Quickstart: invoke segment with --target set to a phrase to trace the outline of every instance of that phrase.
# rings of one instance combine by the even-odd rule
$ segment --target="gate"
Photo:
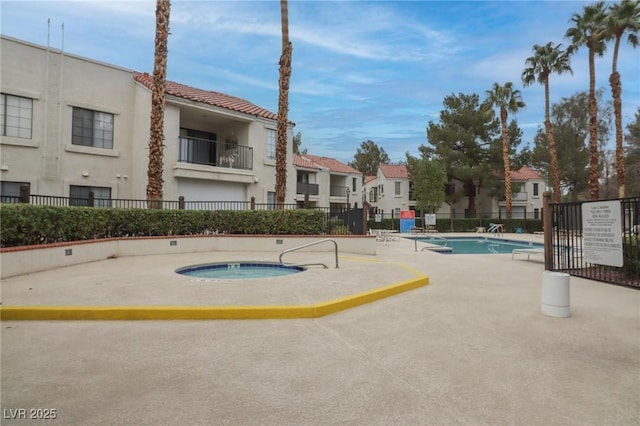
[[[582,208],[585,202],[565,203],[550,203],[551,193],[545,193],[544,223],[545,243],[545,270],[564,272],[574,276],[640,289],[640,220],[640,197],[636,197],[604,201],[620,201],[622,248],[622,267],[591,263],[584,260],[583,256],[585,237],[590,245],[605,249],[609,246],[619,249],[611,233],[607,233],[606,229],[602,229],[602,233],[583,235]]]

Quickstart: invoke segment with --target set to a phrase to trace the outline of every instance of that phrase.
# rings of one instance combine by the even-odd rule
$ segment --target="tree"
[[[281,209],[285,201],[286,191],[287,163],[287,146],[288,114],[289,102],[288,100],[291,71],[292,51],[292,45],[289,39],[288,10],[288,5],[287,0],[281,0],[282,52],[279,64],[279,96],[277,120],[276,170],[276,203]]]
[[[554,45],[550,42],[543,46],[535,45],[533,47],[534,55],[526,59],[525,63],[527,67],[523,72],[521,78],[525,87],[537,82],[544,85],[545,95],[545,110],[544,114],[545,118],[544,122],[550,159],[551,171],[551,181],[553,186],[554,196],[554,201],[559,202],[561,196],[559,170],[556,148],[550,117],[549,76],[553,73],[561,74],[567,72],[572,74],[572,70],[570,66],[569,54],[561,49],[561,44]]]
[[[589,67],[589,106],[590,118],[589,137],[590,159],[589,191],[591,200],[597,200],[599,196],[599,175],[598,171],[599,161],[598,137],[597,132],[598,126],[596,93],[595,56],[602,56],[606,49],[605,37],[606,33],[605,21],[606,17],[605,2],[599,2],[592,5],[583,7],[583,15],[574,14],[571,19],[575,26],[568,29],[565,36],[571,40],[571,45],[569,49],[569,54],[577,52],[580,47],[584,46],[588,47]]]
[[[293,136],[293,152],[296,154],[306,154],[307,150],[305,149],[301,152],[300,150],[302,142],[302,136],[300,131]]]
[[[510,112],[515,114],[518,110],[525,107],[525,103],[522,100],[520,90],[513,90],[513,82],[507,82],[504,86],[500,86],[498,83],[494,83],[492,90],[486,92],[488,104],[489,108],[498,107],[500,114],[502,145],[502,151],[504,171],[505,198],[506,212],[507,219],[510,219],[512,215],[512,197],[511,178],[510,155],[510,148],[508,130],[507,124],[508,114]]]
[[[495,179],[495,172],[499,171],[493,162],[488,161],[491,147],[497,140],[499,121],[487,113],[488,108],[485,104],[481,104],[477,94],[466,95],[461,93],[457,96],[453,94],[446,96],[443,102],[445,109],[440,112],[439,123],[429,122],[427,130],[427,141],[432,146],[428,147],[423,145],[419,149],[423,156],[433,155],[446,166],[447,180],[454,179],[463,182],[464,194],[468,199],[468,215],[476,218],[476,191],[488,182]]]
[[[153,83],[151,105],[149,151],[148,169],[147,174],[148,178],[146,191],[149,208],[161,208],[163,196],[163,168],[165,89],[166,83],[167,55],[168,51],[167,44],[169,32],[170,0],[157,0],[156,11],[156,26]]]
[[[415,157],[407,152],[407,169],[412,183],[413,193],[416,203],[416,208],[420,210],[425,210],[434,214],[445,201],[445,190],[447,182],[446,170],[443,164],[435,159],[423,156],[420,158]]]
[[[628,42],[634,47],[638,46],[638,33],[640,30],[640,3],[634,0],[622,0],[622,2],[610,6],[607,18],[607,37],[614,39],[614,50],[612,62],[612,72],[609,79],[612,92],[615,121],[616,137],[616,171],[618,183],[618,194],[620,198],[625,197],[625,165],[623,153],[622,105],[621,98],[622,88],[620,79],[620,75],[617,70],[617,62],[620,43],[625,32],[628,33]]]
[[[589,169],[590,154],[587,144],[590,116],[588,111],[589,97],[587,92],[581,92],[567,98],[562,98],[561,102],[552,106],[551,123],[557,147],[557,160],[561,172],[559,176],[562,194],[566,194],[565,198],[571,201],[577,201],[583,193],[588,192],[590,168]],[[548,141],[541,128],[534,138],[534,146],[532,150],[526,149],[527,153],[530,157],[530,163],[533,168],[548,177],[550,173],[550,153],[547,146]],[[598,134],[601,139],[599,144],[601,148],[608,137],[609,124],[604,115],[600,120]],[[601,97],[603,92],[599,91],[597,95]],[[599,164],[600,169],[604,164]]]
[[[627,128],[629,133],[624,136],[627,143],[625,159],[625,164],[628,178],[627,196],[640,196],[640,106],[635,113],[635,122],[628,124]]]
[[[365,176],[373,176],[377,175],[378,169],[380,164],[389,164],[390,160],[389,157],[383,148],[378,146],[375,142],[371,140],[363,141],[354,156],[354,161],[347,164],[360,172]]]

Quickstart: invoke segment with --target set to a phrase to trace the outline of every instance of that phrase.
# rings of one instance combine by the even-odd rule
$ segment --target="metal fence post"
[[[89,191],[88,198],[88,207],[94,207],[95,203],[94,193],[93,191]]]
[[[28,185],[22,184],[24,185],[20,185],[19,191],[19,202],[22,203],[30,203],[30,186]]]
[[[250,208],[251,210],[255,210],[255,206],[256,202],[255,203],[255,198],[253,195],[250,200]]]
[[[553,232],[553,227],[551,201],[552,192],[546,190],[543,194],[543,226],[544,244],[544,248],[545,270],[552,271],[553,269],[553,246],[552,242]]]
[[[178,203],[178,207],[180,210],[184,210],[185,208],[185,200],[184,196],[179,196]]]

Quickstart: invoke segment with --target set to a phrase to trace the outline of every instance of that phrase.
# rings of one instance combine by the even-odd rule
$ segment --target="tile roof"
[[[409,175],[405,165],[399,164],[380,164],[379,168],[383,175],[387,178],[404,178],[408,179]]]
[[[519,170],[515,171],[511,170],[511,176],[512,180],[522,181],[533,180],[543,180],[543,177],[537,172],[528,166],[524,166]]]
[[[364,181],[365,185],[366,184],[378,178],[376,177],[378,176],[365,176]]]
[[[189,100],[195,101],[222,108],[234,111],[268,119],[277,120],[277,114],[255,105],[250,102],[243,99],[217,92],[199,89],[170,81],[166,81],[166,94]],[[134,80],[151,90],[153,86],[153,77],[147,73],[134,72]]]
[[[321,167],[320,166],[314,163],[314,162],[307,158],[302,155],[293,153],[293,162],[294,166],[313,169],[318,169]]]
[[[305,154],[303,157],[319,166],[326,168],[333,172],[352,174],[362,175],[362,173],[355,169],[337,160],[332,158]]]

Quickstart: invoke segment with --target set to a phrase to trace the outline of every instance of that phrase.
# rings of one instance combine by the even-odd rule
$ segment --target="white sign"
[[[582,204],[582,223],[583,257],[586,262],[603,265],[619,267],[623,267],[622,231],[621,208],[620,201],[604,201],[600,202],[586,202]]]
[[[426,214],[424,215],[425,221],[425,226],[435,226],[436,224],[436,214]]]
[[[382,222],[382,215],[380,214],[375,214],[375,222],[378,223]]]

